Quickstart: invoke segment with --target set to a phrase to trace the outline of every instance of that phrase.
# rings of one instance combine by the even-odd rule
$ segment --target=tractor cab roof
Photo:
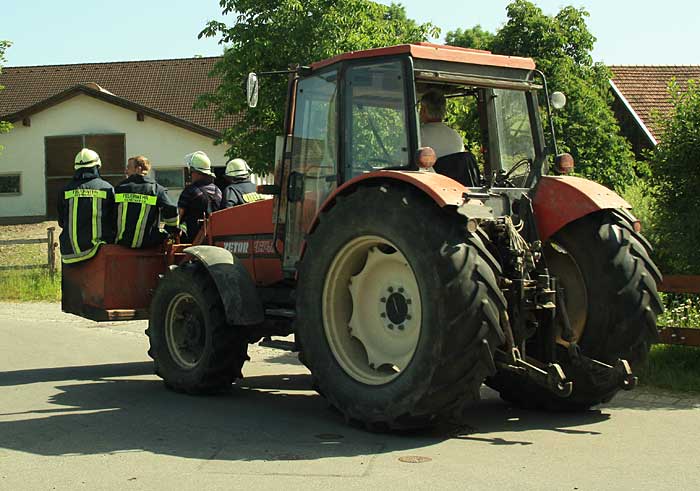
[[[344,53],[312,64],[312,71],[343,61],[405,54],[409,55],[415,60],[421,60],[487,66],[526,70],[535,70],[535,62],[530,58],[518,57],[493,54],[489,51],[428,43],[423,42],[415,44],[406,44]]]

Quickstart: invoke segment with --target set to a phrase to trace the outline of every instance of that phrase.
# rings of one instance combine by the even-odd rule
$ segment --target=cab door
[[[331,68],[300,80],[297,87],[293,137],[291,143],[291,162],[286,191],[287,205],[287,215],[285,223],[284,257],[283,264],[285,271],[294,271],[300,257],[305,235],[321,205],[337,186],[338,180],[338,68]]]

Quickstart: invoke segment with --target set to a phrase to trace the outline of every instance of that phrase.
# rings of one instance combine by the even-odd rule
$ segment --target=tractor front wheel
[[[478,237],[467,232],[463,218],[441,209],[421,193],[396,185],[363,187],[339,199],[333,207],[322,215],[320,224],[309,237],[299,274],[297,313],[297,335],[302,349],[301,358],[311,371],[316,388],[349,420],[355,420],[374,430],[411,428],[432,425],[461,411],[464,406],[478,399],[482,380],[494,370],[492,353],[504,340],[499,320],[505,304],[493,270],[498,266]]]

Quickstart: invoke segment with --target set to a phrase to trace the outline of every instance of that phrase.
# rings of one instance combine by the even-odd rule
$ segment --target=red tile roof
[[[668,84],[674,77],[682,88],[686,87],[688,79],[700,79],[700,65],[672,66],[617,65],[608,67],[613,73],[612,80],[614,84],[658,142],[660,137],[658,124],[654,121],[654,112],[662,116],[671,112],[672,106],[668,91]]]
[[[215,131],[219,133],[236,122],[233,116],[216,121],[213,109],[192,109],[198,95],[216,90],[219,80],[207,76],[220,57],[193,58],[126,62],[89,63],[83,64],[16,67],[4,67],[0,76],[0,84],[6,87],[0,93],[0,116],[7,116],[32,106],[77,85],[95,83],[118,97]]]

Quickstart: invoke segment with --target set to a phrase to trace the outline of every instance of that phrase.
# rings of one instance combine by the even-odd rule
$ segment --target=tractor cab
[[[349,53],[316,63],[295,72],[290,81],[284,160],[276,181],[282,183],[276,223],[285,223],[283,268],[292,273],[301,256],[305,235],[313,226],[323,205],[341,186],[370,177],[380,178],[388,172],[417,173],[422,169],[418,149],[431,145],[429,141],[422,141],[420,101],[429,92],[437,93],[447,101],[447,109],[453,113],[449,119],[468,129],[462,134],[465,147],[460,154],[442,156],[429,171],[451,177],[444,185],[454,188],[508,188],[514,196],[533,186],[543,172],[548,151],[543,134],[538,105],[538,92],[545,80],[531,59],[496,55],[484,51],[422,43]],[[422,172],[414,179],[423,180],[431,178]]]

